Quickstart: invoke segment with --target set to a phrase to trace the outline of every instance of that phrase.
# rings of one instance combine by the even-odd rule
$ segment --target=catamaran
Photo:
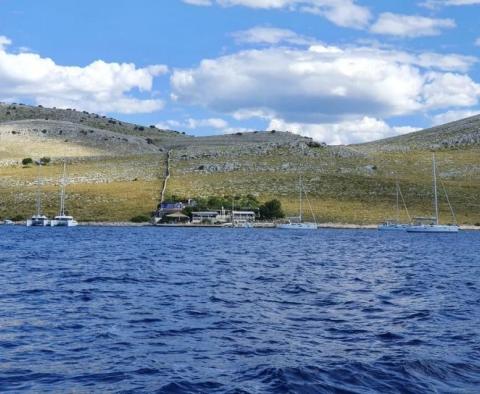
[[[46,216],[42,214],[41,198],[40,191],[40,164],[37,164],[38,166],[37,180],[36,185],[37,183],[36,198],[36,212],[31,218],[26,221],[26,227],[45,227],[50,225],[50,220]]]
[[[434,216],[431,218],[414,218],[415,221],[413,225],[412,225],[407,228],[407,232],[412,233],[456,233],[459,231],[459,227],[456,223],[456,217],[453,209],[450,203],[446,189],[443,187],[450,210],[454,221],[454,225],[443,225],[439,224],[439,211],[438,202],[436,165],[435,154],[433,154],[433,180],[434,202]]]
[[[299,195],[299,217],[289,217],[287,223],[283,223],[277,224],[276,228],[283,229],[309,230],[314,230],[318,229],[318,225],[315,218],[313,211],[305,191],[303,187],[303,183],[301,177],[300,179],[299,186],[300,190]],[[309,205],[310,209],[314,222],[303,222],[303,193],[305,193],[306,198]]]
[[[65,189],[67,180],[66,179],[66,162],[64,162],[63,176],[60,183],[60,210],[58,215],[53,218],[50,223],[51,227],[74,227],[78,225],[78,222],[71,216],[66,214],[65,209]]]
[[[396,219],[388,219],[378,226],[378,231],[405,231],[412,224],[401,223],[400,218],[400,196],[402,201],[409,220],[409,223],[411,223],[411,218],[406,205],[405,200],[401,191],[398,180],[396,182]]]

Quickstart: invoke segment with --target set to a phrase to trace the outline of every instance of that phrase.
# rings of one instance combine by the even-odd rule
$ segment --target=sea
[[[16,226],[0,226],[0,392],[70,393],[480,393],[480,231],[445,234],[382,233],[371,230],[339,230],[297,231],[266,229],[234,229],[126,227],[28,228]]]

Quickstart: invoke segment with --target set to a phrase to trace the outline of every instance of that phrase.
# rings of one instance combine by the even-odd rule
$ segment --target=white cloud
[[[363,28],[367,26],[371,18],[371,14],[368,8],[358,5],[355,0],[182,0],[188,4],[206,6],[217,4],[224,7],[233,6],[242,6],[259,9],[283,9],[314,14],[322,16],[339,26],[355,28]]]
[[[237,43],[258,44],[262,44],[273,45],[287,43],[285,44],[300,45],[309,45],[315,43],[314,39],[300,35],[291,30],[271,27],[255,27],[248,30],[236,32],[232,34]]]
[[[296,134],[310,137],[317,141],[335,145],[356,143],[360,143],[394,136],[408,133],[419,130],[410,126],[402,127],[392,127],[382,120],[369,117],[364,117],[354,120],[335,123],[315,124],[289,123],[279,119],[272,119],[267,129],[274,130],[290,131]]]
[[[212,2],[209,0],[183,0],[183,2],[191,5],[202,6],[208,6],[212,5]]]
[[[423,95],[425,107],[429,109],[434,108],[463,107],[467,107],[476,105],[480,96],[480,84],[475,83],[469,76],[465,75],[449,73],[439,73],[433,72],[428,75],[423,90]]]
[[[432,36],[439,35],[442,29],[452,28],[456,26],[455,21],[451,19],[437,19],[414,15],[403,15],[391,13],[382,13],[379,17],[375,24],[371,26],[370,31],[377,34],[392,35],[402,37],[409,37]]]
[[[11,40],[4,36],[0,36],[0,50],[2,50],[7,46],[11,44]]]
[[[187,127],[191,129],[204,128],[208,128],[223,129],[228,127],[228,123],[224,120],[220,118],[197,119],[195,119],[191,118],[187,120]]]
[[[421,5],[428,8],[432,9],[437,8],[443,6],[459,6],[476,5],[480,4],[480,0],[427,0],[419,4]]]
[[[452,106],[467,106],[475,104],[479,96],[478,85],[467,74],[462,74],[472,63],[473,59],[455,55],[425,54],[421,55],[373,48],[346,48],[315,46],[307,50],[279,48],[243,51],[215,59],[203,60],[197,68],[174,71],[171,80],[172,92],[179,102],[203,106],[220,113],[229,113],[239,120],[251,117],[278,118],[291,122],[313,123],[330,122],[363,116],[382,118],[392,116],[409,114],[425,109]]]
[[[432,121],[433,126],[441,125],[459,120],[463,119],[480,114],[480,109],[475,110],[453,110],[449,111],[433,116]]]
[[[4,37],[0,37],[0,91],[3,97],[15,97],[19,99],[30,99],[39,104],[64,108],[69,107],[99,112],[109,112],[132,113],[150,112],[163,108],[163,101],[155,99],[141,99],[128,95],[133,89],[142,92],[151,92],[154,77],[168,72],[167,66],[160,65],[138,68],[132,63],[109,63],[98,60],[84,67],[57,65],[51,58],[45,58],[33,53],[20,53],[16,54],[8,52],[7,47],[11,42]]]
[[[197,105],[219,113],[229,114],[238,120],[257,118],[270,122],[271,128],[284,129],[293,129],[329,143],[345,143],[366,141],[412,131],[412,128],[395,128],[382,121],[394,116],[411,115],[424,111],[466,108],[477,105],[480,97],[480,86],[467,73],[470,67],[476,62],[475,58],[452,54],[425,53],[419,54],[409,52],[367,47],[338,47],[318,44],[307,49],[277,48],[246,50],[214,59],[203,60],[196,68],[175,70],[171,77],[172,93],[180,103]]]
[[[161,129],[174,129],[178,130],[185,129],[189,129],[193,130],[201,128],[226,129],[229,127],[228,122],[223,119],[219,118],[195,119],[193,118],[189,118],[183,121],[175,120],[169,120],[159,123],[155,126]]]

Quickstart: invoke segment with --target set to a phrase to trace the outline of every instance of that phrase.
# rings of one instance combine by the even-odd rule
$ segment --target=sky
[[[257,130],[284,130],[304,135],[329,144],[344,144],[368,141],[407,133],[480,113],[480,24],[480,0],[134,0],[0,0],[0,101],[85,110],[114,117],[126,121],[182,131],[197,136]]]

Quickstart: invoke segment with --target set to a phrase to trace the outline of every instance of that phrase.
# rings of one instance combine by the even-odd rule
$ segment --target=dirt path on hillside
[[[170,169],[170,165],[171,155],[172,150],[169,150],[166,155],[165,177],[164,178],[161,194],[160,199],[160,205],[164,202],[166,190],[167,190],[168,182],[171,173]]]

